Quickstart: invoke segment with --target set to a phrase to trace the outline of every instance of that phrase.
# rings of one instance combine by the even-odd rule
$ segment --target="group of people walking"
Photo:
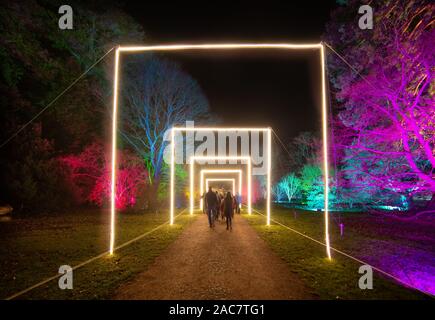
[[[241,196],[237,193],[234,197],[229,191],[225,195],[217,191],[213,191],[212,187],[209,187],[209,190],[202,196],[204,201],[204,208],[207,215],[210,228],[213,228],[215,221],[219,219],[219,215],[221,216],[222,220],[226,219],[226,224],[227,230],[232,230],[232,220],[234,216],[234,212],[240,213]]]

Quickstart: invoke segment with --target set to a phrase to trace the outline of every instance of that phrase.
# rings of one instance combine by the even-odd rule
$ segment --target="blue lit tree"
[[[144,160],[148,171],[149,183],[148,201],[151,208],[155,205],[157,190],[162,176],[164,149],[166,145],[164,141],[164,133],[174,125],[181,125],[188,120],[202,121],[209,117],[209,104],[198,83],[190,75],[185,72],[174,62],[154,57],[135,59],[127,66],[127,74],[123,89],[125,104],[121,110],[122,124],[121,134],[124,139]]]
[[[278,183],[275,187],[275,191],[276,193],[281,199],[285,197],[288,202],[291,202],[293,198],[300,194],[301,184],[301,180],[293,173],[292,173],[283,177]]]

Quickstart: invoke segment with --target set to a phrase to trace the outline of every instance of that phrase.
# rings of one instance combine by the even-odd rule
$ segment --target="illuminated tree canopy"
[[[333,55],[329,56],[329,72],[336,95],[336,103],[334,107],[337,111],[334,121],[335,152],[342,166],[341,171],[342,185],[361,194],[369,194],[386,202],[385,195],[398,199],[405,197],[410,200],[414,194],[435,194],[435,157],[434,153],[435,141],[435,113],[433,71],[435,56],[434,43],[435,31],[432,26],[434,6],[427,1],[414,0],[405,2],[383,1],[377,4],[375,27],[370,33],[360,29],[348,20],[342,27],[338,26],[350,10],[354,10],[358,4],[355,0],[348,6],[337,11],[333,21],[328,26],[326,40],[341,53],[355,67],[358,74]]]
[[[128,63],[123,92],[125,99],[125,105],[121,112],[121,134],[123,139],[133,148],[146,164],[150,188],[148,193],[149,203],[151,207],[155,206],[156,195],[162,176],[162,170],[167,169],[163,162],[164,150],[165,146],[164,135],[166,131],[175,125],[184,123],[185,119],[194,119],[199,122],[209,116],[209,109],[208,102],[199,85],[191,76],[181,70],[175,62],[154,57],[148,59],[140,57]]]

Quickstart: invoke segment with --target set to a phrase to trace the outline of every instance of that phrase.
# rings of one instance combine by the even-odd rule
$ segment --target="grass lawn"
[[[247,215],[243,215],[275,252],[287,262],[292,270],[296,272],[310,289],[322,299],[425,299],[429,297],[415,290],[404,287],[374,271],[373,284],[374,288],[370,290],[361,290],[358,286],[358,280],[360,276],[358,270],[361,264],[347,257],[341,255],[333,251],[333,260],[329,261],[325,256],[325,247],[316,243],[281,226],[274,224],[265,227],[265,217],[257,214]],[[330,226],[331,245],[336,248],[391,273],[395,270],[387,270],[393,264],[400,271],[393,274],[402,278],[399,273],[404,271],[397,266],[401,258],[405,258],[407,251],[410,258],[410,252],[427,253],[424,261],[426,270],[431,270],[434,260],[433,243],[435,239],[432,228],[417,227],[407,223],[406,227],[398,222],[387,221],[383,219],[374,219],[366,214],[352,214],[342,214],[340,222],[345,226],[344,236],[340,235],[337,219],[333,217]],[[323,224],[323,217],[321,213],[292,209],[275,206],[272,211],[273,219],[324,243]],[[410,283],[417,284],[410,281],[410,270],[406,279]],[[390,256],[390,265],[386,262],[381,263]],[[416,276],[422,273],[415,272]]]
[[[35,217],[23,217],[0,223],[0,298],[3,299],[58,273],[59,266],[67,264],[72,267],[108,250],[109,232],[109,213],[100,211],[79,211],[54,215],[43,215]],[[112,257],[106,256],[74,271],[74,290],[59,290],[57,279],[50,282],[21,296],[20,299],[100,299],[109,298],[114,289],[122,283],[145,269],[181,232],[193,219],[194,219],[185,213],[177,218],[173,226],[167,225],[137,241],[115,252]],[[168,221],[168,214],[120,214],[117,219],[116,246],[136,237]]]

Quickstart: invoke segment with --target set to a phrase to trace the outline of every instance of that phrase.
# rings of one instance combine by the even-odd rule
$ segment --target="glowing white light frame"
[[[268,161],[266,190],[267,206],[266,223],[270,226],[270,222],[271,176],[271,128],[257,128],[235,127],[228,128],[216,127],[194,127],[190,128],[182,127],[173,127],[171,131],[171,158],[170,173],[171,177],[170,182],[170,224],[172,225],[174,221],[175,201],[175,132],[178,131],[184,132],[193,131],[205,131],[228,132],[238,132],[236,131],[250,132],[254,131],[259,132],[267,132],[268,149],[267,152]],[[201,158],[205,160],[220,160],[225,159],[232,160],[236,160],[240,157],[232,156],[234,157],[216,157],[195,157],[197,158]],[[191,206],[191,214],[193,214],[193,174],[191,171],[191,186],[190,190],[192,195],[190,200]],[[248,213],[252,214],[251,205],[251,191],[248,192]],[[248,188],[251,190],[251,178],[249,173],[248,177],[249,181]],[[250,164],[248,167],[250,171],[252,164],[250,157],[246,156],[249,160]],[[190,170],[193,170],[192,166]]]
[[[125,52],[169,51],[186,50],[229,50],[252,49],[270,49],[293,50],[309,50],[316,49],[320,50],[321,77],[322,99],[322,127],[323,149],[324,189],[324,205],[325,239],[327,255],[329,259],[331,258],[329,232],[329,184],[328,145],[326,95],[325,48],[323,43],[300,44],[282,43],[251,43],[241,44],[234,43],[230,44],[204,44],[164,45],[138,46],[118,46],[115,52],[114,75],[113,109],[112,118],[112,144],[111,187],[111,211],[110,234],[110,244],[109,253],[113,254],[115,242],[115,214],[116,210],[115,203],[116,170],[117,126],[118,96],[120,53]],[[173,224],[174,194],[171,188],[171,224]],[[172,187],[174,169],[171,166],[171,185]],[[270,180],[268,179],[267,187],[270,192]],[[270,212],[270,203],[268,203],[267,211]],[[174,138],[174,130],[170,136]],[[268,216],[268,224],[271,223]],[[271,163],[269,160],[269,168]],[[174,156],[173,152],[170,153]]]
[[[251,181],[252,169],[252,160],[250,156],[191,156],[190,159],[190,213],[193,214],[194,202],[193,192],[194,190],[194,170],[195,162],[198,160],[210,161],[223,160],[228,161],[233,160],[242,161],[246,161],[247,169],[247,177],[248,183],[247,190],[248,214],[252,214],[252,209],[251,205],[252,199]],[[267,202],[270,202],[270,192],[267,195]],[[268,180],[270,177],[268,174]]]
[[[200,210],[203,210],[203,200],[202,196],[205,190],[204,189],[204,178],[206,174],[210,174],[211,173],[216,174],[237,173],[239,174],[238,192],[241,197],[242,191],[242,181],[243,183],[242,174],[242,170],[240,169],[201,169],[200,174],[200,193],[201,197],[200,200]],[[235,192],[235,189],[232,191]],[[206,190],[208,189],[207,187]]]

